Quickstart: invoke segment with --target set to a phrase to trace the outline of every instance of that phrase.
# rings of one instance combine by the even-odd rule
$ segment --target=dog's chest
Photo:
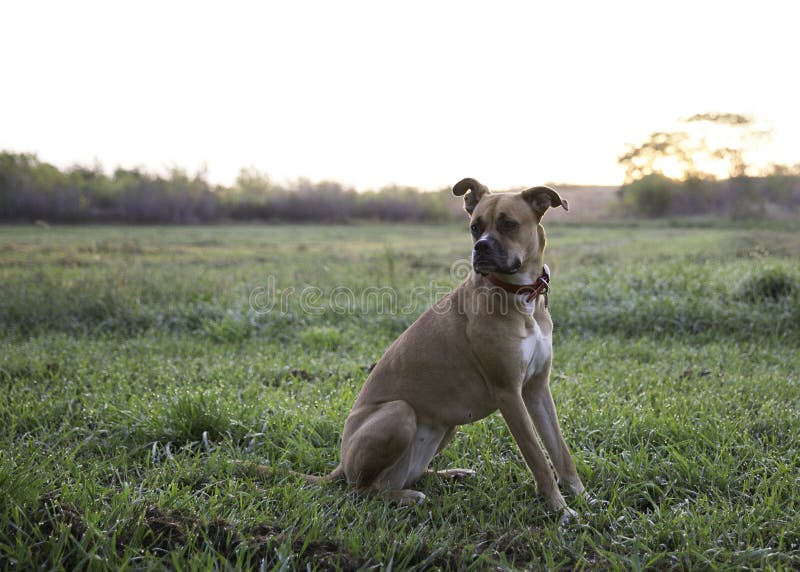
[[[552,352],[552,342],[550,334],[544,332],[535,319],[534,319],[528,328],[526,328],[528,335],[521,342],[521,349],[523,362],[527,364],[526,373],[526,380],[540,372],[546,367]]]

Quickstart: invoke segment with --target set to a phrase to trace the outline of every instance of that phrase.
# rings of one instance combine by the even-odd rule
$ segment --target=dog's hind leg
[[[397,400],[355,410],[345,425],[342,446],[342,464],[348,483],[360,492],[368,494],[383,494],[404,504],[421,501],[425,497],[422,493],[408,489],[425,471],[447,431],[447,427],[434,427],[418,423],[414,409],[405,401]]]

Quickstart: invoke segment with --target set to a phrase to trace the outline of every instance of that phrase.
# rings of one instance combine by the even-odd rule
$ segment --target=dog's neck
[[[496,272],[491,273],[490,275],[495,277],[499,281],[519,286],[532,284],[541,273],[541,268],[540,271],[534,275],[534,273],[521,271],[513,274],[507,274]]]

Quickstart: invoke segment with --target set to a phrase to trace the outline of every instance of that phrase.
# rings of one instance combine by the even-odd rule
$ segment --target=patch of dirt
[[[274,377],[271,376],[264,379],[264,384],[274,387],[279,387],[288,381],[309,381],[314,379],[314,375],[305,369],[299,368],[290,368],[284,370]]]
[[[147,508],[143,524],[146,528],[142,540],[142,547],[149,550],[156,550],[169,551],[185,544],[187,539],[187,532],[197,524],[192,520],[163,510],[159,507],[152,506]]]
[[[233,524],[223,519],[216,519],[206,522],[200,518],[166,510],[157,506],[148,506],[141,520],[131,524],[117,539],[117,549],[121,552],[128,548],[136,548],[156,554],[163,554],[182,547],[194,537],[199,537],[206,540],[219,552],[227,557],[232,558],[236,549],[242,542],[238,532]]]
[[[156,554],[163,554],[182,547],[194,537],[202,538],[218,552],[230,560],[235,561],[239,550],[243,545],[254,552],[256,561],[262,561],[268,565],[278,563],[281,557],[277,550],[289,541],[292,553],[290,561],[290,568],[306,569],[307,563],[324,570],[359,570],[363,563],[332,541],[324,540],[310,540],[302,536],[294,537],[291,532],[273,524],[261,524],[243,533],[239,532],[234,524],[224,519],[218,518],[206,521],[196,517],[169,511],[157,506],[148,506],[141,521],[128,528],[118,539],[118,549],[136,548]]]
[[[197,516],[169,511],[151,504],[139,518],[134,517],[131,522],[117,537],[117,551],[121,554],[128,549],[146,552],[159,556],[163,556],[188,544],[208,545],[231,561],[236,561],[238,553],[243,546],[253,552],[255,562],[264,562],[270,567],[282,561],[288,555],[279,553],[279,549],[288,545],[292,548],[289,564],[291,569],[304,569],[309,565],[324,570],[360,570],[366,564],[332,541],[323,539],[317,540],[293,535],[292,531],[273,524],[261,524],[241,534],[235,524],[220,518],[205,520]],[[84,511],[70,503],[62,501],[53,493],[42,495],[38,507],[29,514],[30,521],[37,524],[40,532],[45,535],[55,535],[66,525],[69,535],[78,541],[83,539],[89,528],[82,515]],[[69,551],[67,560],[61,563],[68,569],[77,564],[72,561],[73,551]]]
[[[540,556],[536,552],[536,547],[532,540],[538,537],[541,537],[541,533],[534,529],[525,533],[512,535],[507,534],[498,539],[494,549],[499,553],[502,553],[509,562],[513,564],[521,564],[527,567],[534,567],[535,563],[541,566]]]
[[[62,526],[66,526],[68,535],[76,541],[82,541],[89,528],[82,516],[83,512],[80,508],[70,503],[60,500],[55,493],[46,493],[39,498],[40,502],[27,515],[29,522],[38,528],[38,534],[50,537],[59,535],[63,531]],[[76,559],[77,555],[75,550],[66,550],[60,563],[64,569],[71,570],[76,568],[78,564]],[[23,534],[23,538],[27,536],[26,540],[37,537],[31,531],[19,529],[10,525],[7,531],[0,530],[0,536],[6,535],[11,538],[16,538],[19,534]],[[0,568],[5,569],[2,556],[0,554]]]
[[[709,369],[703,368],[696,370],[692,368],[688,368],[679,373],[679,379],[683,379],[699,377],[706,377],[712,375],[713,372]]]
[[[204,527],[205,536],[211,545],[219,552],[232,555],[233,551],[232,549],[239,545],[242,541],[240,536],[234,525],[224,519],[218,518],[212,520]]]
[[[80,510],[72,504],[60,501],[53,492],[41,496],[41,506],[32,517],[32,522],[38,523],[40,531],[47,535],[51,535],[57,532],[60,524],[65,524],[69,527],[70,535],[77,540],[81,540],[88,529],[88,526],[83,519]]]
[[[293,554],[289,563],[291,569],[305,569],[309,564],[323,570],[339,570],[352,571],[362,569],[363,563],[342,548],[331,541],[325,540],[320,541],[307,539],[302,537],[296,537],[291,540],[291,546]],[[275,551],[285,543],[290,536],[289,532],[273,525],[266,525],[262,524],[253,529],[247,542],[253,548],[257,549],[259,558],[278,565],[278,555]]]
[[[313,377],[311,373],[304,369],[292,368],[289,371],[289,376],[305,381],[311,380]]]

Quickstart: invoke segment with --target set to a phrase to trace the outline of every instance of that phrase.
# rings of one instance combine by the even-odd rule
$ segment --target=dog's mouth
[[[494,256],[477,253],[473,252],[473,269],[478,273],[485,276],[491,273],[514,274],[520,270],[522,263],[520,259],[515,257],[511,262],[500,261]]]

